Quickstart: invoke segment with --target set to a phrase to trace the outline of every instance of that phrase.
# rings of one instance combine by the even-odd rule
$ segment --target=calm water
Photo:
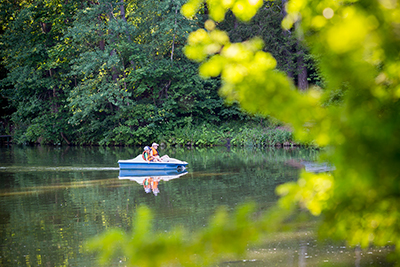
[[[314,160],[317,152],[310,150],[298,149],[290,150],[278,149],[264,150],[219,148],[194,150],[183,149],[161,150],[161,155],[165,154],[189,162],[188,172],[178,177],[161,177],[158,186],[159,194],[146,193],[141,182],[147,177],[138,177],[123,180],[128,177],[119,177],[118,159],[129,159],[141,153],[140,149],[129,148],[75,147],[0,147],[0,217],[1,251],[0,266],[95,266],[96,255],[85,253],[84,241],[112,227],[120,227],[127,230],[131,228],[133,215],[138,206],[144,204],[151,208],[155,215],[154,228],[158,231],[165,231],[177,225],[181,225],[193,231],[205,226],[209,218],[218,206],[224,205],[233,210],[237,204],[250,200],[259,203],[259,209],[266,209],[278,201],[274,191],[277,185],[297,179],[299,170],[286,163],[301,159]],[[317,245],[312,227],[303,231],[274,235],[263,244],[249,251],[248,258],[223,262],[220,266],[295,266],[357,266],[364,261],[379,266],[384,253],[379,250],[359,251],[338,245],[326,244]],[[123,266],[123,263],[110,263],[114,266]]]

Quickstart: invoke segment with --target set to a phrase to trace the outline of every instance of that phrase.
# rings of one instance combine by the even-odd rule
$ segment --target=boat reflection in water
[[[160,193],[158,186],[160,181],[167,181],[178,178],[189,173],[185,170],[151,170],[147,171],[143,170],[138,170],[120,169],[119,175],[118,179],[128,179],[136,182],[143,185],[145,192],[148,193],[152,192],[156,197],[158,193]]]

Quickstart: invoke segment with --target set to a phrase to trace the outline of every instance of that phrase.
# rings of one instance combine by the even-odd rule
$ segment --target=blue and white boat
[[[154,170],[184,170],[188,164],[187,162],[178,160],[173,158],[169,158],[164,160],[161,162],[147,162],[143,159],[142,155],[138,155],[136,158],[128,160],[119,160],[118,162],[120,170],[143,170],[147,171]]]
[[[333,171],[336,169],[335,166],[329,164],[325,162],[321,163],[310,162],[302,161],[302,165],[304,165],[306,173],[307,172],[314,173],[329,172]]]

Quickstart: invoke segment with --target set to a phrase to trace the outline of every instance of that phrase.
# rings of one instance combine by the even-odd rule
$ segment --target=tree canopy
[[[166,134],[189,124],[196,126],[208,124],[220,125],[228,121],[246,121],[249,117],[236,106],[226,106],[217,91],[220,84],[220,78],[205,80],[200,78],[197,73],[198,63],[188,60],[183,52],[188,35],[202,26],[207,18],[208,9],[203,7],[195,18],[185,18],[180,11],[183,1],[178,0],[158,1],[131,1],[115,0],[81,1],[36,0],[32,1],[4,1],[0,2],[2,27],[0,34],[1,52],[1,93],[2,115],[0,129],[2,133],[12,134],[16,143],[76,144],[127,145],[139,145],[160,139],[160,133]],[[260,16],[251,23],[240,23],[231,12],[223,27],[241,41],[246,39],[253,28],[258,27],[257,33],[273,46],[274,55],[278,55],[283,48],[287,55],[278,63],[281,70],[292,73],[295,81],[299,72],[303,73],[309,71],[309,78],[313,81],[313,59],[307,58],[308,52],[298,47],[293,35],[283,36],[278,25],[283,17],[278,6],[266,4],[263,9],[266,16]],[[306,63],[297,68],[298,58]]]

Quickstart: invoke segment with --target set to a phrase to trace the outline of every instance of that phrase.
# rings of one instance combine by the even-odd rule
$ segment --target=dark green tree
[[[35,0],[30,2],[2,2],[1,56],[2,60],[1,101],[7,109],[3,110],[3,126],[8,119],[13,126],[8,132],[12,132],[17,143],[37,142],[55,144],[142,144],[159,138],[188,125],[207,125],[211,128],[228,121],[253,120],[251,116],[242,113],[237,104],[226,106],[223,99],[218,95],[217,89],[221,84],[219,78],[204,80],[197,75],[198,64],[187,59],[182,52],[189,34],[203,25],[208,15],[208,6],[204,4],[195,17],[188,19],[179,12],[184,2],[179,0],[157,1],[135,1],[111,0],[62,2],[57,0]],[[262,35],[271,52],[279,59],[279,68],[296,76],[297,44],[291,36],[276,27],[282,17],[280,4],[266,3],[262,13],[249,24],[239,23],[231,13],[222,26],[231,31],[234,41],[240,41],[258,34]]]
[[[292,29],[286,30],[281,27],[281,22],[286,14],[285,7],[286,1],[266,1],[256,14],[250,21],[244,22],[236,17],[233,12],[229,11],[225,14],[225,19],[218,24],[218,28],[227,32],[232,43],[243,42],[255,37],[260,37],[264,42],[264,51],[271,53],[277,61],[277,69],[283,71],[294,80],[300,90],[308,89],[310,83],[321,87],[321,74],[316,70],[314,56],[310,54],[307,47],[298,40],[298,35]]]
[[[68,142],[64,134],[67,130],[68,111],[65,107],[66,96],[64,89],[66,83],[62,76],[63,70],[54,66],[50,52],[53,47],[57,45],[65,29],[72,21],[72,13],[76,10],[78,3],[74,2],[61,5],[59,1],[42,1],[11,3],[4,1],[2,5],[2,11],[9,20],[5,22],[4,31],[1,35],[2,47],[1,51],[2,63],[6,70],[7,77],[1,80],[2,90],[2,96],[7,98],[9,104],[17,110],[12,115],[15,134],[18,142],[36,141],[40,138],[48,142],[59,143],[63,139]]]

